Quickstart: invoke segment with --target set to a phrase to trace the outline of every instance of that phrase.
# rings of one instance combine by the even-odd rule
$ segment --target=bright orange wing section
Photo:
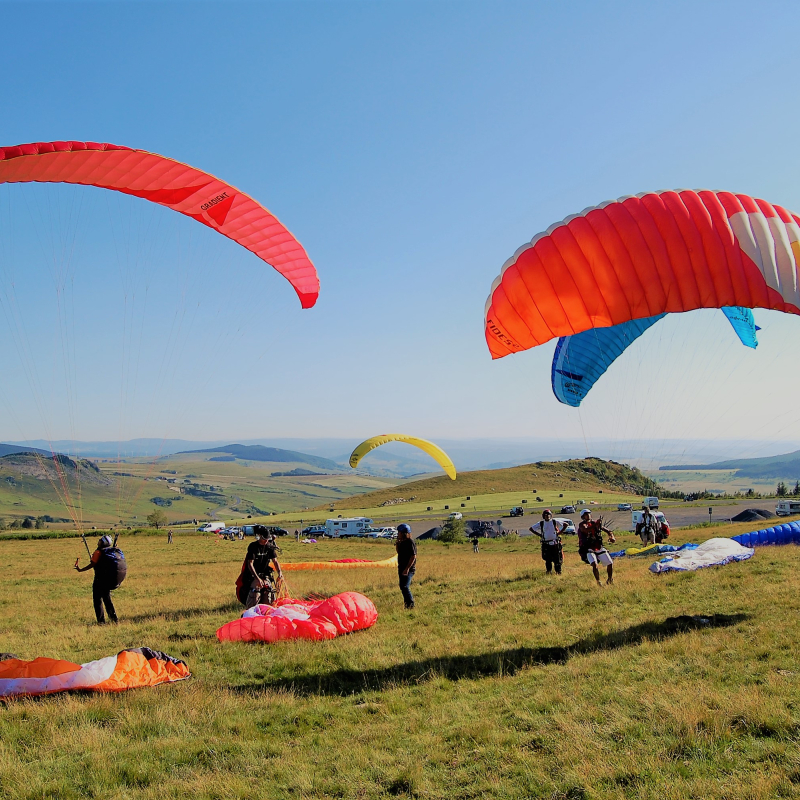
[[[493,359],[543,344],[551,339],[667,313],[735,306],[772,309],[800,315],[800,274],[797,267],[800,250],[800,219],[783,208],[745,195],[706,191],[669,191],[648,193],[605,203],[564,220],[533,238],[510,258],[493,284],[485,309],[485,336]]]
[[[136,196],[167,207],[193,218],[238,243],[272,266],[292,284],[304,309],[314,306],[319,293],[319,282],[316,270],[300,243],[269,211],[245,193],[201,170],[153,153],[105,143],[63,141],[59,142],[36,143],[0,148],[0,183],[45,182],[80,184],[113,190]]]

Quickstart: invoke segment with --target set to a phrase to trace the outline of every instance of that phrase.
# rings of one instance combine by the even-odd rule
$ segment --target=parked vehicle
[[[306,536],[320,536],[325,535],[326,531],[326,527],[317,525],[307,527],[302,530],[302,534]]]
[[[576,535],[577,531],[574,521],[568,518],[560,518],[556,517],[554,521],[559,526],[566,524],[566,529],[562,532],[566,535]]]
[[[643,507],[645,505],[652,509],[659,509],[659,497],[645,497],[642,502]]]
[[[510,510],[509,517],[520,517],[524,515],[524,509],[521,505],[516,507],[514,507]]]
[[[777,503],[775,511],[777,516],[786,516],[800,514],[800,501],[792,500],[782,500]]]
[[[617,507],[618,512],[619,511],[631,511],[632,507],[630,503],[619,503]]]
[[[576,513],[576,509],[575,506],[571,505],[566,505],[568,506],[563,506],[560,511],[560,513],[565,514],[572,514]]]
[[[463,514],[460,512],[452,512],[448,517],[449,520],[460,520],[463,518]]]
[[[364,536],[365,530],[372,527],[373,520],[365,517],[358,517],[356,518],[347,518],[327,519],[325,525],[325,535],[332,538],[340,538],[359,537]]]
[[[368,538],[395,538],[397,535],[397,529],[393,527],[384,527],[382,528],[366,528],[364,531],[364,535]]]
[[[197,529],[199,532],[208,533],[218,533],[222,531],[227,527],[226,523],[222,522],[211,522],[204,525]]]

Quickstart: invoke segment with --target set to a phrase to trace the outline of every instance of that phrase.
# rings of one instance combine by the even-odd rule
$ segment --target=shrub
[[[463,543],[466,541],[465,536],[465,524],[463,519],[448,519],[442,527],[438,540],[445,543]]]

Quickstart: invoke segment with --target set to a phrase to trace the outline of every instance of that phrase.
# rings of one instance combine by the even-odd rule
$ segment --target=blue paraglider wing
[[[558,401],[577,408],[596,382],[625,350],[648,329],[667,314],[661,314],[652,317],[632,320],[615,326],[591,329],[572,336],[559,338],[552,363],[551,378],[553,391]],[[740,307],[727,307],[722,309],[742,343],[751,348],[757,347],[756,333],[757,329],[751,309]]]

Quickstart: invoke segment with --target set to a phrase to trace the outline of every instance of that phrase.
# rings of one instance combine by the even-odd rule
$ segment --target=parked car
[[[460,520],[463,518],[463,514],[460,512],[452,512],[448,517],[449,520]]]
[[[307,527],[302,530],[302,534],[306,536],[323,536],[326,532],[325,526],[311,526]]]
[[[509,517],[520,517],[524,515],[524,509],[521,505],[516,507],[514,507],[510,510]]]
[[[393,527],[384,527],[382,528],[373,528],[365,529],[364,534],[367,538],[383,538],[387,539],[396,538],[397,534],[397,529]]]
[[[617,507],[618,512],[619,511],[631,511],[632,507],[630,503],[619,503]]]
[[[566,505],[561,508],[560,513],[565,514],[572,514],[576,513],[576,509],[575,506],[571,505]]]
[[[558,518],[558,517],[554,520],[557,525],[561,525],[566,524],[566,529],[562,532],[566,535],[577,535],[576,527],[574,521],[568,518]]]

